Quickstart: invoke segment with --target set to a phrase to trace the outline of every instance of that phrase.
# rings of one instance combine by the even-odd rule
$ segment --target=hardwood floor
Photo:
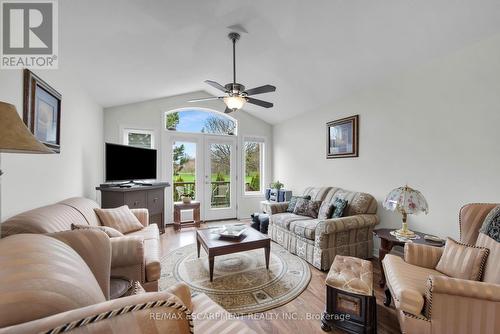
[[[289,303],[278,308],[267,311],[263,313],[255,314],[253,319],[249,317],[240,317],[246,324],[258,333],[281,333],[285,334],[298,333],[304,334],[315,333],[324,333],[320,327],[320,318],[325,306],[325,285],[324,283],[327,273],[310,266],[311,274],[311,280],[305,291],[298,297]],[[382,304],[384,295],[384,291],[376,284],[379,280],[380,276],[380,270],[377,259],[373,259],[374,269],[374,285],[377,304],[378,334],[385,334],[400,333],[400,330],[395,309],[386,307]],[[162,255],[166,255],[171,251],[177,248],[197,242],[195,234],[196,228],[184,228],[180,231],[174,231],[173,227],[166,227],[166,233],[161,236],[161,243]],[[208,224],[222,224],[222,222],[214,222]],[[344,333],[336,330],[330,333]],[[203,227],[208,225],[202,224]]]

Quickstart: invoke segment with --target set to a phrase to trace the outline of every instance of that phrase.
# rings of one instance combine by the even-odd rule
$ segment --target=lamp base
[[[394,230],[394,233],[398,236],[406,238],[413,238],[417,235],[412,231],[407,229],[400,229],[398,230]]]

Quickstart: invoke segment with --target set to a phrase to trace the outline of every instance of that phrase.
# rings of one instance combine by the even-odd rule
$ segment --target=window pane
[[[128,132],[128,145],[133,146],[145,148],[152,148],[151,141],[152,143],[152,136],[151,134],[137,133],[130,132],[129,134]]]
[[[195,192],[196,172],[196,143],[184,142],[175,142],[173,145],[173,175],[172,179],[174,184],[174,189],[173,194],[174,198],[174,202],[180,201],[182,196],[188,196],[195,200],[196,196]]]
[[[245,191],[249,192],[254,191],[261,191],[261,155],[262,143],[254,142],[245,142],[244,149],[245,147]]]
[[[168,113],[166,116],[166,128],[173,131],[195,133],[202,133],[226,135],[235,135],[236,129],[236,123],[230,118],[218,113],[193,109],[191,110],[184,110],[173,113]]]
[[[230,177],[231,173],[230,169],[231,153],[231,145],[227,144],[210,144],[211,186],[211,208],[226,208],[230,207]]]

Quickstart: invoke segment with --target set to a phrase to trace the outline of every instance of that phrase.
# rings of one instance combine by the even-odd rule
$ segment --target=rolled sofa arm
[[[437,275],[430,275],[427,282],[426,301],[424,315],[440,328],[455,328],[458,322],[468,324],[473,328],[482,329],[475,331],[475,333],[484,334],[496,333],[495,328],[498,323],[495,319],[500,319],[500,308],[498,307],[500,300],[500,285],[496,284],[477,281],[466,280]],[[489,314],[489,321],[485,322],[481,314]]]
[[[404,250],[404,259],[407,263],[421,267],[424,267],[430,269],[434,269],[439,261],[444,251],[444,247],[437,247],[426,245],[411,243],[405,243]]]
[[[120,237],[111,238],[111,268],[140,264],[144,263],[144,242],[143,237],[139,236],[126,236]]]
[[[377,215],[373,214],[362,214],[358,215],[329,219],[320,221],[316,227],[316,235],[318,236],[321,234],[330,234],[371,226],[376,226],[379,222]]]
[[[55,333],[59,329],[78,328],[83,327],[81,332],[96,333],[112,332],[123,333],[134,331],[141,333],[149,332],[154,329],[153,333],[189,333],[193,325],[191,311],[178,296],[169,291],[146,293],[112,300],[97,304],[61,313],[34,321],[0,329],[0,333],[9,332],[22,333],[49,332],[54,329]]]
[[[431,296],[437,294],[444,294],[470,298],[481,299],[496,302],[500,302],[500,285],[491,283],[453,278],[446,276],[430,275],[427,284],[427,289]]]
[[[268,202],[264,204],[264,210],[267,214],[271,215],[275,214],[282,213],[286,212],[288,205],[289,202]]]
[[[144,208],[140,208],[138,209],[130,209],[130,210],[137,218],[141,224],[145,227],[147,227],[149,224],[149,213],[148,209]]]

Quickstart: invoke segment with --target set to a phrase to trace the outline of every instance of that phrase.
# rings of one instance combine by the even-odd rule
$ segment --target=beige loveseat
[[[19,334],[30,333],[139,333],[149,334],[172,333],[217,333],[226,330],[230,333],[254,333],[242,322],[233,318],[224,310],[204,294],[199,294],[192,298],[189,288],[184,284],[177,284],[166,291],[144,293],[112,300],[108,296],[110,278],[111,242],[104,232],[93,230],[57,232],[50,235],[28,234],[19,234],[0,239],[0,334],[13,333]]]
[[[125,276],[132,280],[140,282],[147,291],[157,291],[161,269],[159,256],[160,252],[158,225],[154,224],[149,225],[148,209],[131,209],[143,226],[142,230],[130,233],[123,237],[111,238],[112,249],[111,274],[118,276]],[[99,226],[101,223],[93,208],[100,208],[97,203],[87,198],[75,197],[50,205],[30,210],[12,217],[1,224],[1,233],[2,237],[23,233],[29,233],[44,234],[71,230],[71,224]]]
[[[269,234],[272,239],[294,254],[304,259],[317,268],[323,270],[329,270],[336,254],[364,258],[371,258],[373,250],[373,227],[379,223],[377,215],[377,202],[370,194],[345,190],[340,188],[328,187],[307,187],[302,195],[311,195],[311,200],[333,202],[338,197],[346,199],[348,203],[343,216],[339,218],[320,220],[287,212],[288,202],[266,204],[266,212],[270,215],[269,226]]]
[[[500,243],[479,230],[488,214],[497,204],[470,204],[463,207],[460,211],[460,238],[461,242],[489,249],[489,254],[482,268],[483,276],[482,281],[474,281],[449,277],[435,269],[443,253],[444,248],[415,244],[405,244],[404,259],[390,254],[386,255],[382,263],[384,268],[388,288],[398,311],[400,325],[403,332],[425,334],[435,333],[446,334],[494,334],[500,332]],[[459,260],[461,255],[457,254],[456,266],[463,265]]]

